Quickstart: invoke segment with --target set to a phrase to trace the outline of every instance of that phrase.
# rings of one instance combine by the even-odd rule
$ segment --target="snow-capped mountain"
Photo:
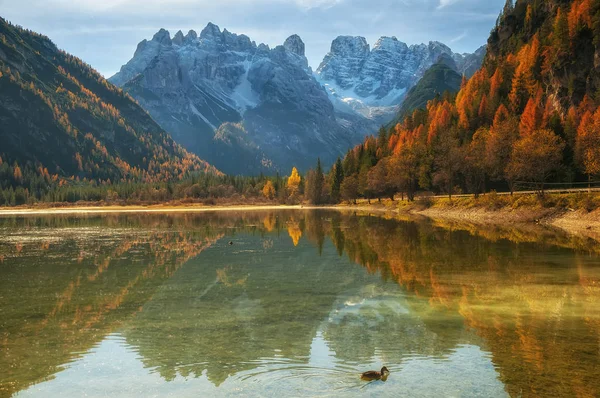
[[[478,69],[485,55],[485,47],[480,48],[475,54],[457,54],[444,44],[437,42],[409,46],[394,37],[381,37],[371,49],[364,37],[340,36],[332,42],[331,49],[318,68],[315,74],[317,79],[327,90],[334,105],[338,111],[348,113],[354,112],[371,119],[384,119],[393,114],[409,90],[416,84],[426,71],[442,57],[449,57],[454,61],[457,72],[470,76]]]
[[[126,90],[180,143],[224,171],[231,173],[250,173],[273,168],[286,171],[292,164],[306,169],[316,163],[317,156],[329,163],[362,138],[348,133],[337,123],[332,105],[326,92],[313,76],[304,52],[304,44],[298,35],[290,36],[283,44],[272,49],[263,44],[257,44],[244,35],[236,35],[209,23],[199,36],[192,30],[185,37],[180,30],[172,39],[168,31],[161,29],[150,41],[144,40],[139,44],[133,57],[110,81]],[[215,134],[222,124],[242,122],[234,129],[237,135],[246,134],[244,139],[221,141],[223,134]],[[242,148],[224,148],[240,142],[249,143]],[[239,158],[230,156],[238,150],[246,154]]]
[[[134,97],[164,129],[170,132],[176,141],[225,172],[233,174],[255,174],[261,171],[288,171],[292,165],[305,169],[315,165],[317,157],[329,164],[380,126],[390,121],[406,93],[443,54],[451,57],[460,72],[472,73],[472,68],[479,65],[483,56],[454,54],[447,46],[436,42],[426,45],[408,46],[395,38],[383,37],[371,49],[364,38],[342,36],[333,41],[331,50],[314,74],[305,56],[305,45],[299,36],[293,34],[283,44],[272,49],[264,44],[257,44],[245,35],[233,34],[209,22],[199,35],[193,30],[184,35],[180,30],[172,38],[168,31],[161,29],[150,39],[139,43],[133,57],[110,81],[121,87]]]

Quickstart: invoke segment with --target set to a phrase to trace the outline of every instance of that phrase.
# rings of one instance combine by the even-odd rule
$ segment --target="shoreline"
[[[5,216],[51,215],[106,214],[149,213],[196,213],[220,211],[248,211],[271,210],[292,210],[309,209],[312,207],[303,207],[300,205],[228,205],[206,206],[182,205],[133,205],[95,206],[87,204],[83,206],[49,207],[40,208],[32,207],[10,208],[0,208],[0,217]]]
[[[556,228],[577,235],[583,235],[600,241],[600,209],[592,211],[552,208],[532,208],[528,207],[515,209],[506,208],[494,209],[487,209],[483,207],[468,207],[462,206],[448,207],[434,206],[423,208],[417,203],[402,206],[398,206],[398,202],[391,203],[389,200],[370,204],[362,203],[355,205],[346,204],[322,206],[290,205],[218,205],[214,206],[174,204],[132,205],[95,205],[87,203],[80,206],[50,207],[26,207],[12,208],[8,207],[0,208],[0,217],[15,216],[89,215],[100,214],[124,214],[147,213],[163,214],[176,213],[194,213],[240,211],[301,210],[320,210],[353,211],[377,213],[382,215],[403,216],[410,218],[424,217],[433,220],[441,220],[471,223],[484,226],[497,225],[501,226],[538,225]]]

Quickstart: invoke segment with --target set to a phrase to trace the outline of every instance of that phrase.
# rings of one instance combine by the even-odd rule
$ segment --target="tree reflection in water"
[[[382,360],[394,367],[391,382],[413,358],[447,361],[463,347],[477,346],[489,354],[506,392],[511,395],[596,396],[600,394],[600,269],[596,243],[540,228],[507,229],[396,220],[348,213],[321,211],[284,211],[188,215],[142,215],[0,219],[0,348],[0,393],[10,395],[59,372],[117,331],[147,367],[169,382],[178,376],[205,377],[216,387],[231,379],[260,378],[262,372],[281,370],[307,377],[351,373]],[[315,364],[317,345],[328,354]]]

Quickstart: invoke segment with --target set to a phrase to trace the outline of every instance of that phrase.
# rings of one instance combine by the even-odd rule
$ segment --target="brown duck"
[[[386,366],[382,367],[381,371],[368,371],[361,374],[361,379],[367,381],[381,380],[386,381],[390,373]]]

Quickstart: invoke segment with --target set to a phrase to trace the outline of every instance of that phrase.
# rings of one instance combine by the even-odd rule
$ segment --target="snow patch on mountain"
[[[394,37],[381,37],[370,50],[365,37],[340,36],[332,42],[331,49],[315,72],[315,76],[326,90],[336,109],[341,112],[354,112],[366,117],[391,118],[403,101],[407,92],[413,87],[428,69],[442,57],[448,57],[456,66],[457,72],[469,75],[474,72],[474,66],[480,66],[485,52],[485,46],[475,54],[456,54],[447,46],[438,42],[409,46]]]

